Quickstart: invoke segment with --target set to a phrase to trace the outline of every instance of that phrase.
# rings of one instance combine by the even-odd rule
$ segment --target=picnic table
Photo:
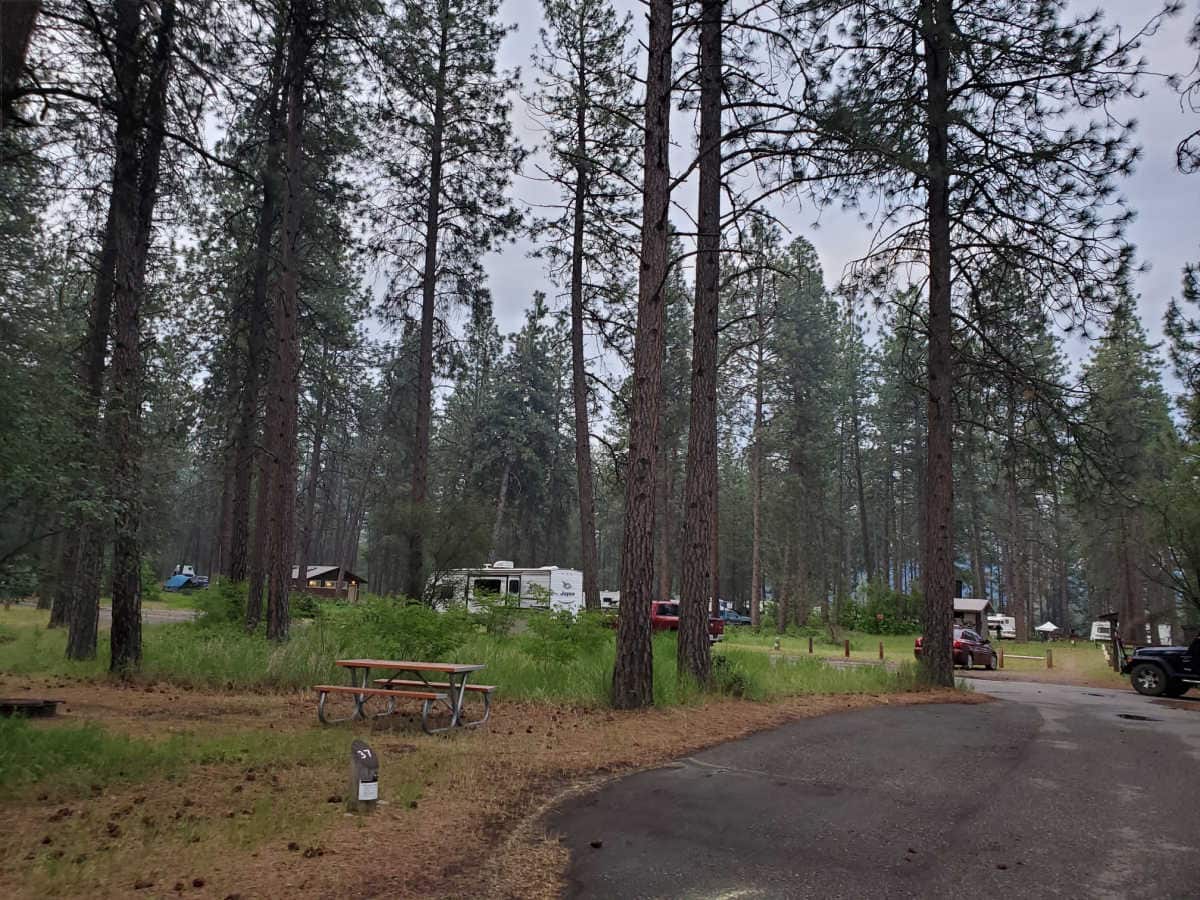
[[[365,707],[371,697],[386,697],[387,705],[383,712],[371,714],[377,718],[394,714],[398,699],[413,699],[422,701],[421,724],[424,731],[431,734],[448,731],[456,727],[475,727],[483,724],[489,719],[491,698],[496,686],[467,683],[472,674],[484,668],[483,664],[471,664],[369,659],[345,659],[336,661],[337,666],[348,669],[350,686],[317,685],[313,688],[319,693],[318,718],[324,724],[367,718]],[[353,696],[354,712],[348,717],[329,718],[325,711],[327,697],[332,694]],[[471,695],[481,697],[483,705],[482,718],[468,721],[464,714],[464,700]],[[451,722],[443,727],[430,727],[430,713],[440,706],[449,712]],[[372,671],[386,675],[372,678]],[[431,676],[446,679],[432,682]]]

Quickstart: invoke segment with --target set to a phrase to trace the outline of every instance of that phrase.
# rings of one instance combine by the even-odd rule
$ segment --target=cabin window
[[[324,581],[322,586],[325,588],[336,588],[336,583],[333,581]]]
[[[502,583],[500,579],[496,578],[480,578],[474,580],[474,590],[479,593],[487,593],[499,595],[502,589]]]
[[[520,580],[516,578],[510,578],[508,581],[508,594],[520,594]]]
[[[320,587],[320,582],[316,580],[310,580],[306,583],[308,587],[315,588]]]

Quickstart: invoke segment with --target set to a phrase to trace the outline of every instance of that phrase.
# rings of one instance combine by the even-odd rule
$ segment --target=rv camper
[[[1016,639],[1016,628],[1015,617],[999,615],[990,615],[987,617],[988,631],[994,634],[998,632],[999,637],[1005,639]]]
[[[583,580],[581,571],[550,566],[534,568],[516,568],[511,561],[498,561],[490,565],[478,568],[454,570],[444,573],[434,593],[439,599],[449,602],[466,602],[471,609],[480,597],[489,596],[507,605],[528,609],[566,610],[576,614],[584,610]]]

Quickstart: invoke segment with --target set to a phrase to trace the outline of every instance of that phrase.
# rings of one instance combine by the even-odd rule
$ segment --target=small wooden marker
[[[882,641],[879,644],[879,660],[882,661],[884,660],[884,645]]]
[[[812,636],[809,636],[808,641],[808,650],[809,654],[813,654],[813,640]]]
[[[357,739],[352,742],[350,753],[350,779],[346,801],[347,809],[352,812],[374,812],[378,802],[379,774],[379,759],[365,742]]]
[[[850,642],[847,638],[844,641],[844,654],[845,658],[850,658]]]
[[[1053,669],[1053,660],[1052,649],[1047,648],[1046,653],[1046,661],[1047,669]]]
[[[1004,650],[1002,645],[999,650],[998,668],[1003,669],[1004,667]]]

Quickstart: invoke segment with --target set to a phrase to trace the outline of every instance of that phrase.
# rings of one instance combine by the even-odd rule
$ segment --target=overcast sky
[[[1197,115],[1182,111],[1178,97],[1159,77],[1144,79],[1145,98],[1117,110],[1121,116],[1134,116],[1138,122],[1137,138],[1144,153],[1135,173],[1121,188],[1139,214],[1128,232],[1149,270],[1137,278],[1141,316],[1151,338],[1160,339],[1162,315],[1170,298],[1179,295],[1182,265],[1200,258],[1200,175],[1184,176],[1175,171],[1174,150],[1181,137],[1197,127]],[[502,333],[519,329],[533,289],[545,289],[557,309],[564,303],[547,282],[540,262],[528,257],[529,244],[523,241],[487,258],[486,268]],[[812,227],[813,214],[795,202],[781,204],[774,210],[796,235],[806,236],[818,250],[829,285],[835,284],[846,265],[865,250],[868,238],[865,228],[854,216],[827,210],[818,229]],[[537,41],[541,18],[539,0],[506,0],[501,11],[502,20],[519,26],[502,48],[502,64],[508,68],[519,66],[525,83],[531,81],[530,56]],[[1187,32],[1195,8],[1190,8],[1145,42],[1144,53],[1151,70],[1160,73],[1187,72],[1196,60],[1196,50],[1187,46]],[[1141,24],[1151,3],[1141,0],[1107,0],[1102,4],[1109,18],[1127,29]],[[514,184],[514,194],[522,204],[535,204],[548,197],[548,187],[524,175]],[[541,140],[535,125],[519,100],[514,110],[514,123],[523,142],[531,145]],[[619,0],[619,7],[635,11],[635,36],[645,34],[644,7]],[[690,149],[694,134],[677,128],[675,142],[683,142],[680,153]],[[685,186],[678,202],[690,206],[694,190]],[[1086,353],[1078,343],[1067,350],[1077,359]]]

